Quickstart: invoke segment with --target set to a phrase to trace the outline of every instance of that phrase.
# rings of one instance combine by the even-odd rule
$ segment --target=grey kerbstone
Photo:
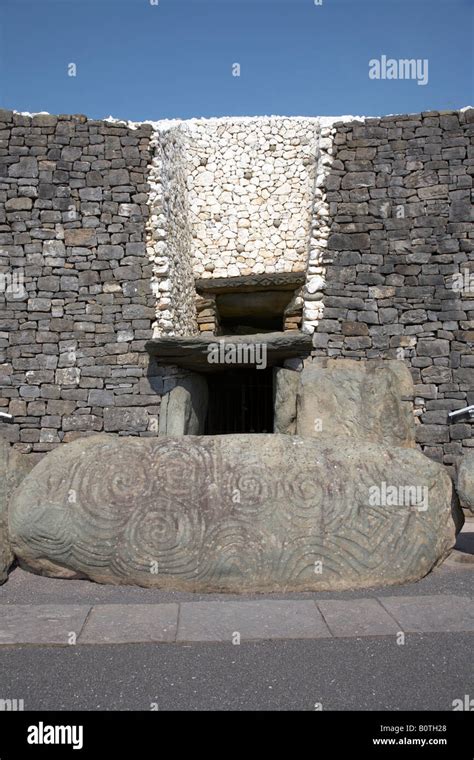
[[[338,600],[318,601],[318,606],[332,634],[337,637],[384,635],[396,634],[401,628],[376,599],[357,599],[355,600]]]
[[[135,604],[117,604],[95,605],[90,614],[79,638],[79,643],[105,644],[174,641],[176,636],[179,606],[174,603],[163,603],[155,605]]]
[[[300,383],[297,402],[296,434],[331,441],[334,437],[345,436],[357,441],[369,440],[395,446],[414,446],[414,421],[410,399],[414,394],[412,378],[408,369],[402,361],[378,360],[362,362],[343,359],[325,361],[325,367],[315,364],[306,366],[300,374]]]
[[[331,634],[313,601],[295,601],[265,600],[263,601],[221,602],[201,602],[181,603],[180,608],[180,617],[177,637],[178,641],[232,641],[236,634],[240,634],[240,641],[271,639],[310,639],[331,637]]]
[[[380,597],[380,602],[398,622],[402,630],[408,632],[449,632],[474,631],[474,600],[468,597],[454,595],[433,596],[410,597],[406,596],[392,597]]]
[[[460,462],[458,470],[456,489],[460,500],[461,506],[474,512],[474,451],[465,451]]]
[[[0,645],[25,644],[59,644],[68,645],[72,642],[70,634],[75,634],[77,640],[89,612],[89,605],[2,605],[2,613],[0,617]]]
[[[253,591],[326,590],[385,585],[416,580],[428,573],[454,547],[456,528],[451,513],[451,480],[443,467],[414,449],[386,447],[379,444],[340,438],[333,442],[270,434],[167,438],[138,438],[101,435],[79,440],[48,453],[20,485],[9,507],[9,534],[12,547],[22,566],[56,577],[87,577],[96,581],[189,590],[246,592]],[[381,495],[384,482],[401,494],[407,486],[425,489],[422,504],[399,497],[394,504]]]

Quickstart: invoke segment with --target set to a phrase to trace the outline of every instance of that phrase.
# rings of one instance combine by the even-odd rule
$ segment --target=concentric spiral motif
[[[31,550],[41,556],[44,552],[45,544],[48,548],[48,555],[54,561],[66,561],[72,548],[73,541],[70,529],[69,516],[66,510],[62,507],[40,505],[29,511],[28,516],[30,525],[28,543]],[[21,523],[22,515],[17,513],[13,517],[11,524],[14,531],[16,525]]]
[[[130,507],[135,503],[143,504],[152,503],[155,484],[150,480],[151,461],[148,451],[139,445],[139,439],[128,438],[120,446],[101,443],[89,449],[81,458],[71,477],[69,501],[84,513],[85,520],[88,516],[102,524],[111,522],[117,525],[128,519]]]
[[[452,548],[456,537],[451,512],[451,480],[442,467],[413,449],[390,449],[368,442],[353,447],[290,436],[253,435],[153,439],[100,436],[75,441],[47,455],[22,482],[9,504],[8,527],[11,549],[26,567],[51,575],[88,578],[100,582],[123,583],[198,591],[255,591],[341,589],[396,583],[421,577]],[[421,485],[430,491],[427,511],[397,508],[383,503],[372,508],[365,497],[370,487],[382,483],[400,488]]]
[[[222,474],[221,479],[222,496],[229,509],[234,516],[256,516],[260,518],[273,509],[277,482],[274,472],[264,465],[254,463],[227,467]]]
[[[162,443],[154,444],[152,454],[153,462],[148,474],[154,488],[172,498],[178,500],[187,499],[190,493],[194,494],[192,499],[199,502],[205,498],[208,484],[212,481],[213,461],[211,450],[205,442],[197,445],[186,439],[167,439]]]
[[[138,508],[131,515],[121,540],[117,558],[117,567],[125,568],[125,571],[137,570],[148,576],[151,584],[153,580],[153,574],[168,575],[175,575],[185,578],[194,577],[198,566],[204,528],[203,518],[196,509],[187,511],[174,507],[160,497],[152,509]]]

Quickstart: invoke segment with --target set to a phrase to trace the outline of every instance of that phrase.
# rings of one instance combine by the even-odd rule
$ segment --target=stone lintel
[[[195,281],[196,289],[198,293],[212,293],[249,292],[261,290],[293,290],[303,285],[306,280],[306,271],[301,272],[281,273],[259,274],[226,278],[202,278]]]
[[[204,372],[213,372],[238,366],[250,368],[260,363],[261,351],[239,351],[238,347],[266,345],[266,366],[273,366],[288,358],[300,357],[310,353],[312,346],[312,339],[310,335],[296,331],[280,332],[233,336],[216,336],[162,337],[148,341],[144,346],[149,354],[154,357],[158,363],[166,365],[176,365],[182,368]],[[226,363],[211,363],[209,359],[212,349],[217,344],[223,344],[222,355],[226,346],[236,346],[235,360]],[[249,359],[256,358],[255,362]],[[240,356],[244,361],[239,361]]]

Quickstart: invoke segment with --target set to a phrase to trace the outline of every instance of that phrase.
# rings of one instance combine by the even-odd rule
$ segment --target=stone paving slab
[[[396,635],[400,630],[400,626],[394,619],[381,605],[377,599],[360,599],[356,600],[338,600],[318,601],[317,604],[332,634],[336,637],[352,637],[382,635]]]
[[[67,645],[71,643],[70,634],[74,633],[77,640],[90,610],[90,606],[80,605],[3,605],[0,610],[0,645],[11,644],[60,644]]]
[[[174,603],[165,603],[156,605],[130,604],[97,605],[93,607],[77,643],[111,644],[153,642],[167,642],[174,641],[176,637],[179,609],[179,605]]]
[[[452,596],[442,596],[404,597],[381,597],[380,602],[387,610],[401,625],[401,630],[408,632],[467,632],[474,631],[474,601],[468,597],[452,595]]]
[[[232,641],[234,634],[239,632],[241,640],[269,639],[312,639],[332,636],[313,601],[287,601],[264,600],[255,602],[201,602],[181,604],[177,641]]]
[[[418,633],[474,632],[474,601],[468,596],[440,594],[428,596],[393,596],[344,600],[286,600],[264,599],[256,601],[209,601],[149,604],[51,605],[28,605],[0,604],[0,645],[67,645],[72,643],[70,635],[75,634],[77,644],[119,644],[173,642],[232,642],[239,633],[239,641],[335,638],[396,635],[399,631]]]

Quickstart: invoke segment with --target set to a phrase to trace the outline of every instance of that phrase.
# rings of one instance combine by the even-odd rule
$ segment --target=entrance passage
[[[208,410],[206,422],[205,434],[212,435],[239,433],[273,433],[273,373],[271,368],[265,369],[234,369],[207,375],[209,393]]]

